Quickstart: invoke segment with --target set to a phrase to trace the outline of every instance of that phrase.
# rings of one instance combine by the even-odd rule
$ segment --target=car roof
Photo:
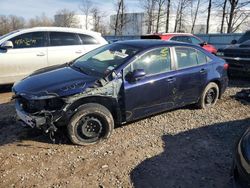
[[[60,27],[35,27],[31,28],[27,28],[16,30],[19,32],[25,32],[42,31],[51,31],[68,32],[81,33],[85,34],[100,35],[101,35],[100,33],[88,30],[76,28]]]
[[[180,35],[194,36],[193,34],[189,33],[151,33],[153,34],[148,34],[144,36],[150,35],[148,36],[152,35],[156,35],[163,36],[172,35],[170,36],[174,35],[173,36],[177,35],[175,36],[179,35],[182,36]]]
[[[155,39],[140,39],[138,40],[129,40],[116,42],[116,44],[121,44],[128,45],[139,48],[143,49],[152,48],[154,47],[166,45],[171,46],[195,46],[195,45],[187,43],[180,42],[174,41],[167,41]]]

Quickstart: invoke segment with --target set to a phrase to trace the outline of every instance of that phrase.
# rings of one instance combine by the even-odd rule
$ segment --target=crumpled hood
[[[58,96],[62,97],[72,95],[83,92],[87,88],[100,78],[86,75],[66,65],[63,66],[56,66],[43,69],[37,71],[31,75],[20,81],[14,84],[13,89],[16,95],[21,95],[28,99],[35,99],[52,98]]]

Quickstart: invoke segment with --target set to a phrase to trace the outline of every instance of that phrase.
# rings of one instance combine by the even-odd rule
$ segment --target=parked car
[[[39,27],[35,28],[25,29],[14,31],[12,32],[0,37],[0,85],[6,84],[10,84],[23,78],[34,71],[41,68],[53,65],[66,63],[90,51],[107,43],[107,41],[103,38],[102,38],[100,33],[89,31],[85,31],[81,29],[66,28],[54,27]]]
[[[227,65],[224,60],[215,56],[199,47],[195,45],[183,43],[152,40],[135,40],[133,41],[124,41],[106,45],[90,52],[77,59],[71,63],[55,67],[46,68],[38,71],[14,85],[13,90],[16,101],[16,111],[21,121],[32,127],[42,128],[47,132],[55,132],[59,126],[67,126],[70,139],[74,144],[85,145],[92,144],[110,136],[115,124],[121,124],[149,116],[153,114],[191,104],[196,104],[201,108],[206,108],[211,107],[216,104],[218,98],[222,95],[226,88],[228,83],[227,70]]]
[[[209,52],[215,54],[217,53],[217,50],[213,45],[209,44],[198,37],[192,34],[188,33],[154,33],[156,34],[152,34],[141,36],[141,39],[154,39],[169,40],[175,41],[188,43],[200,46]]]
[[[242,136],[239,141],[235,149],[234,161],[233,166],[233,174],[235,187],[240,187],[245,188],[250,187],[250,128],[248,128]]]
[[[248,31],[237,41],[238,40],[233,40],[230,45],[223,49],[219,49],[217,53],[218,56],[224,59],[228,62],[229,66],[229,75],[232,76],[245,76],[249,77],[250,75],[250,31]]]

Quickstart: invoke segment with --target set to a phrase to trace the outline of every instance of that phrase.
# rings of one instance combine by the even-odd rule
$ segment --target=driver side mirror
[[[208,44],[206,41],[204,41],[198,45],[202,46],[200,47],[202,47]]]
[[[235,39],[231,41],[231,45],[232,43],[233,45],[237,43],[237,39],[236,41]]]
[[[146,76],[146,72],[142,69],[137,69],[132,72],[129,72],[125,77],[125,79],[129,82],[135,82],[145,77]]]
[[[6,50],[9,49],[13,49],[14,45],[13,45],[12,41],[6,41],[2,43],[1,48]]]

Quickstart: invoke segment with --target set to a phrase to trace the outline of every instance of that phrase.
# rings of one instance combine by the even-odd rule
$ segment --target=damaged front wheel
[[[99,104],[93,103],[89,103],[83,105],[79,107],[76,113],[71,119],[69,123],[67,128],[68,128],[69,137],[74,144],[83,145],[87,145],[94,144],[98,142],[102,139],[104,138],[108,138],[111,134],[114,127],[114,121],[112,115],[109,110],[105,107]]]

